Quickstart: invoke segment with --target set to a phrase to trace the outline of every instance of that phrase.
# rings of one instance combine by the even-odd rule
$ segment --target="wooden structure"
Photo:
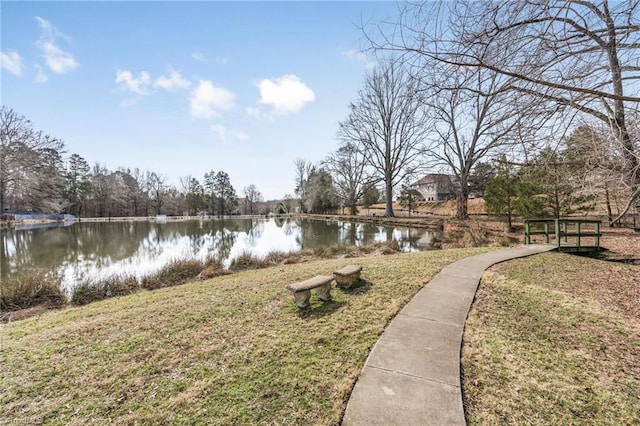
[[[554,243],[559,251],[576,253],[600,251],[600,231],[601,221],[599,220],[565,218],[563,219],[529,219],[525,220],[525,244],[531,244],[531,236],[540,235],[544,236],[544,243],[549,244]]]

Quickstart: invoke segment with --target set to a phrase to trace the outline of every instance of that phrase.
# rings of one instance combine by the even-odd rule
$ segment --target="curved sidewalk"
[[[447,266],[430,281],[393,319],[371,351],[350,397],[342,424],[346,426],[362,425],[466,425],[464,414],[460,377],[460,353],[465,321],[480,280],[485,270],[496,263],[553,250],[553,245],[529,245],[520,247],[504,249],[460,260]]]

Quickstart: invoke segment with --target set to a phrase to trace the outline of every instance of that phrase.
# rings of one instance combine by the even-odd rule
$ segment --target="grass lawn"
[[[237,273],[209,280],[104,300],[84,306],[49,312],[21,321],[1,325],[0,405],[3,409],[1,420],[41,421],[47,424],[319,424],[326,425],[340,421],[349,393],[370,350],[389,321],[407,301],[445,265],[464,257],[485,252],[490,249],[461,249],[350,259],[322,260]],[[334,302],[324,304],[312,296],[312,309],[299,311],[285,285],[319,274],[327,274],[349,263],[362,264],[365,284],[352,291],[333,290]]]
[[[620,425],[640,425],[640,266],[626,265],[555,253],[548,253],[495,265],[484,276],[466,325],[462,354],[464,400],[468,423],[472,425],[513,424],[567,425],[573,424]]]

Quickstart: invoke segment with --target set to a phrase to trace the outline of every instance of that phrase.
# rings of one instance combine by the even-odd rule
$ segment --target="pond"
[[[132,275],[139,279],[158,271],[171,261],[182,259],[204,260],[215,255],[228,266],[233,259],[248,251],[259,258],[273,251],[292,252],[307,248],[315,248],[337,244],[363,246],[371,243],[397,241],[403,252],[431,249],[440,232],[422,229],[384,226],[346,222],[271,218],[250,218],[243,219],[172,221],[161,223],[150,221],[110,222],[82,222],[50,227],[28,227],[2,230],[0,236],[0,279],[6,279],[34,268],[41,268],[54,271],[62,277],[62,285],[68,292],[78,283],[103,279],[116,275]]]

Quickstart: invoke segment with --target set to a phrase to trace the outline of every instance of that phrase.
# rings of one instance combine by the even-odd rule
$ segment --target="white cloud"
[[[39,17],[34,17],[38,22],[41,29],[41,35],[35,44],[41,51],[47,65],[52,71],[59,74],[63,74],[75,68],[79,65],[71,53],[65,51],[60,48],[57,43],[59,39],[63,39],[69,43],[70,38],[61,32],[47,20]]]
[[[249,139],[248,135],[242,131],[234,130],[229,130],[222,125],[216,124],[209,127],[212,131],[220,141],[224,142],[233,141],[245,141]]]
[[[206,119],[211,119],[217,117],[221,110],[228,110],[233,106],[235,97],[234,93],[224,88],[214,86],[211,81],[205,80],[201,80],[197,88],[192,93],[190,99],[190,107],[191,113],[194,117]]]
[[[248,107],[247,106],[246,111],[249,116],[259,120],[267,120],[272,121],[273,119],[272,115],[264,112],[262,109],[255,107]]]
[[[54,26],[48,21],[38,16],[34,17],[38,23],[40,27],[42,32],[41,34],[41,38],[51,40],[58,38],[62,38],[66,40],[66,41],[70,41],[70,37],[69,37],[62,33],[59,29]]]
[[[53,43],[45,41],[39,41],[35,44],[42,50],[45,61],[49,68],[54,72],[59,74],[63,74],[72,69],[76,68],[78,64],[73,56],[69,53],[62,50],[56,45]]]
[[[229,58],[227,57],[216,57],[216,63],[222,65],[227,65],[229,62]]]
[[[200,52],[196,51],[191,54],[192,59],[204,62],[205,60],[205,55]]]
[[[342,56],[347,58],[353,61],[359,62],[363,64],[367,70],[372,70],[376,66],[375,62],[370,59],[364,52],[353,50],[342,51],[341,54]]]
[[[160,77],[155,81],[154,86],[162,88],[166,90],[173,91],[187,88],[192,84],[187,80],[177,71],[171,68],[170,67],[169,75]]]
[[[40,84],[48,81],[48,77],[43,71],[41,66],[37,64],[34,67],[36,68],[37,72],[35,79],[35,82]]]
[[[14,51],[8,51],[7,53],[3,52],[0,53],[0,67],[5,69],[12,74],[18,76],[22,76],[23,64],[22,59],[18,53]]]
[[[315,100],[315,93],[307,86],[295,75],[289,74],[278,78],[261,80],[256,85],[260,91],[260,98],[257,103],[272,106],[274,114],[283,115],[300,111],[306,104]]]
[[[118,70],[116,74],[116,83],[120,84],[123,88],[132,92],[139,95],[145,95],[149,94],[149,89],[151,82],[150,74],[146,71],[142,71],[136,78],[131,71],[127,70]]]

